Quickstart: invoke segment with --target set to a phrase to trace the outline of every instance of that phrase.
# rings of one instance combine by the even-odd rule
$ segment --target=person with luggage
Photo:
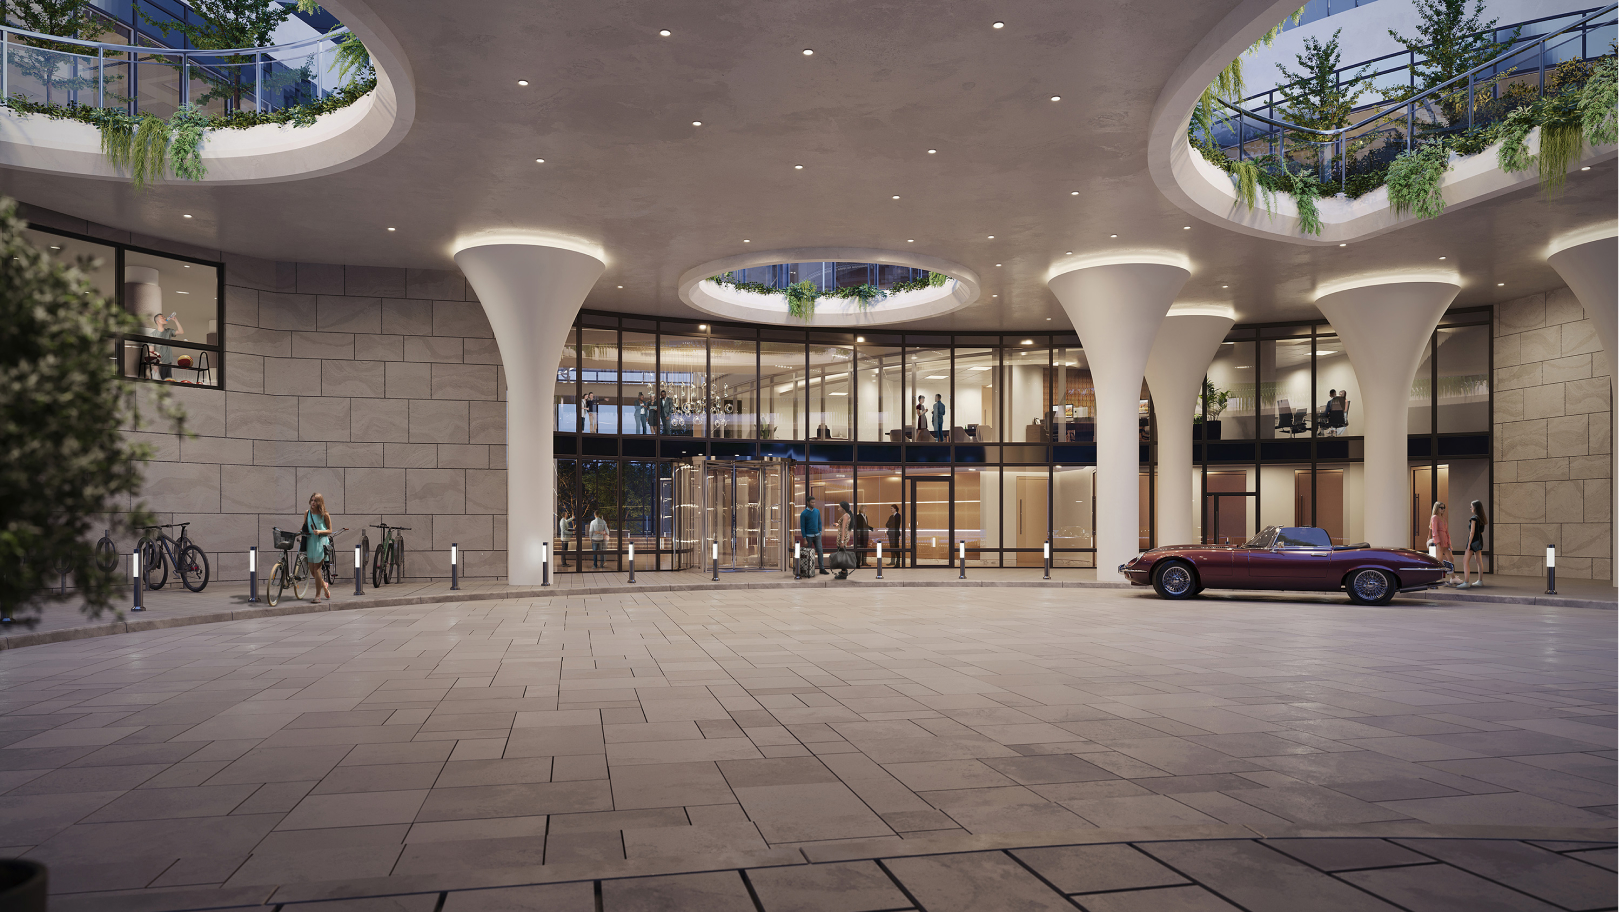
[[[872,527],[863,511],[857,511],[853,517],[853,523],[854,544],[857,560],[857,566],[862,567],[867,566],[867,552],[871,546],[871,535]]]
[[[901,563],[902,545],[902,532],[903,518],[898,505],[891,505],[891,513],[886,522],[886,527],[891,557],[889,567],[899,567]]]
[[[835,537],[837,550],[833,554],[831,563],[838,572],[835,579],[846,579],[856,564],[856,558],[850,548],[854,541],[854,514],[848,501],[840,501]]]
[[[826,568],[822,540],[822,517],[815,505],[814,496],[806,496],[805,506],[799,517],[800,532],[805,548],[813,547],[816,555],[816,564],[820,575],[830,575]]]

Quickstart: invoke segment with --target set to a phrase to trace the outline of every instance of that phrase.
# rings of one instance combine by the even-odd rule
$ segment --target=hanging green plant
[[[1616,91],[1616,77],[1619,73],[1619,65],[1613,55],[1602,59],[1594,66],[1590,76],[1580,91],[1579,109],[1586,141],[1594,146],[1614,144],[1619,138],[1619,123],[1616,119],[1616,104],[1619,100],[1619,95]]]
[[[149,114],[141,117],[135,129],[129,160],[129,170],[132,183],[137,191],[144,189],[147,184],[161,179],[166,169],[170,137],[168,123]]]
[[[201,147],[208,119],[189,104],[181,107],[169,120],[170,134],[169,147],[171,171],[178,177],[194,181],[201,181],[206,176],[206,168],[201,158]]]
[[[1402,152],[1388,168],[1387,185],[1390,207],[1397,217],[1410,213],[1422,219],[1436,218],[1444,212],[1446,205],[1440,190],[1440,184],[1449,166],[1449,152],[1443,143],[1435,142]]]
[[[786,295],[789,315],[807,321],[813,320],[817,300],[819,296],[819,290],[813,282],[805,281],[792,284],[783,289]]]

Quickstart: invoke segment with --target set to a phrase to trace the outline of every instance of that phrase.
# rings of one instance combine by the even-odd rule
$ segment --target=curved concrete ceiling
[[[755,247],[899,247],[964,265],[982,277],[980,303],[918,324],[936,330],[1068,328],[1068,321],[1044,281],[1061,261],[1143,249],[1180,250],[1193,267],[1181,303],[1230,303],[1242,322],[1313,316],[1316,286],[1366,273],[1423,268],[1445,254],[1465,282],[1456,307],[1505,299],[1562,284],[1544,258],[1551,239],[1611,218],[1617,183],[1612,159],[1571,177],[1566,194],[1548,202],[1532,186],[1345,247],[1311,247],[1246,234],[1190,216],[1159,190],[1147,168],[1152,123],[1179,102],[1164,91],[1229,45],[1240,52],[1259,25],[1288,11],[1266,0],[1104,0],[1079,6],[1057,0],[1005,0],[1001,3],[887,4],[832,0],[755,4],[732,0],[624,0],[609,4],[530,4],[477,0],[454,4],[377,4],[376,10],[334,0],[332,10],[350,24],[389,37],[416,84],[414,126],[388,154],[342,173],[265,186],[160,185],[142,194],[108,181],[0,169],[0,190],[24,201],[146,235],[272,259],[450,269],[454,239],[481,232],[522,231],[587,239],[607,252],[608,270],[585,303],[591,308],[697,318],[677,293],[683,270]]]

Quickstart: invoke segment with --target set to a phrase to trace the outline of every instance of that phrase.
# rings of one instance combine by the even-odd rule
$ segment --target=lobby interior
[[[70,576],[39,598],[37,623],[0,625],[0,855],[47,866],[51,909],[497,910],[1430,910],[1615,908],[1615,388],[1619,151],[1600,117],[1554,170],[1550,121],[1512,137],[1513,104],[1538,116],[1612,78],[1615,7],[1485,1],[1492,61],[1445,83],[1383,34],[1412,33],[1428,0],[1259,1],[848,5],[843,3],[389,4],[339,0],[300,12],[260,50],[137,62],[149,21],[96,4],[103,32],[57,47],[8,19],[0,125],[0,195],[16,200],[26,240],[142,322],[184,330],[119,334],[106,362],[150,415],[161,398],[184,409],[187,434],[150,420],[123,435],[150,448],[138,502],[188,531],[208,561],[207,586],[133,569],[142,547],[111,504],[105,525],[127,586],[109,612],[85,613]],[[1276,552],[1282,527],[1323,529],[1322,565],[1368,549],[1471,569],[1477,588],[1409,586],[1384,570],[1285,587],[1253,576],[1190,593],[1128,582],[1125,564],[1179,545]],[[132,117],[216,114],[196,148],[202,171],[132,175],[77,109],[111,99]],[[1265,67],[1342,40],[1333,80],[1371,80],[1339,124],[1297,126],[1301,105]],[[317,491],[331,512],[333,598],[281,576],[284,542]],[[1430,196],[1405,203],[1401,168],[1437,150]],[[814,562],[847,546],[857,565],[834,579]],[[1244,59],[1248,90],[1206,94]],[[1448,504],[1449,552],[1433,540],[1435,502]],[[1541,157],[1504,168],[1512,141]],[[37,59],[74,73],[52,89]]]

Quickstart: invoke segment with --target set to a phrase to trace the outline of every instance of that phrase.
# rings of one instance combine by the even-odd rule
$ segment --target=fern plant
[[[1430,143],[1401,153],[1388,168],[1387,185],[1390,207],[1396,216],[1411,214],[1423,219],[1436,218],[1444,212],[1446,205],[1439,187],[1449,165],[1448,160],[1449,152],[1443,143]]]
[[[798,319],[809,321],[813,319],[816,307],[816,302],[821,293],[814,282],[803,281],[788,286],[783,290],[786,295],[789,314]]]
[[[1608,145],[1619,141],[1619,126],[1616,122],[1616,76],[1619,71],[1614,55],[1605,58],[1595,66],[1580,93],[1579,106],[1582,127],[1586,141],[1592,145]]]
[[[129,160],[131,182],[137,191],[143,190],[148,183],[161,179],[167,166],[170,130],[167,123],[154,115],[146,114],[141,117],[134,132]]]
[[[200,149],[208,119],[193,106],[184,105],[168,121],[171,131],[169,145],[170,168],[177,177],[194,181],[201,181],[206,176],[206,167],[202,161]]]

